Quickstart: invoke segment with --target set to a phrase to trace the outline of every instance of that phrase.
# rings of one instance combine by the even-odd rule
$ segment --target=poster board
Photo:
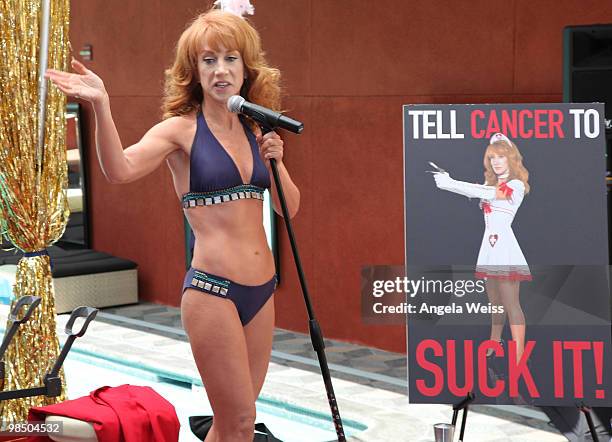
[[[502,105],[410,105],[404,107],[405,215],[406,266],[404,275],[393,277],[403,284],[388,285],[397,296],[383,296],[391,304],[402,298],[408,330],[408,382],[411,403],[458,403],[469,391],[475,394],[477,403],[550,405],[575,405],[581,401],[591,406],[611,406],[610,303],[605,175],[604,110],[602,104],[506,104]],[[499,133],[496,142],[515,145],[508,150],[489,148],[492,137]],[[506,156],[506,170],[502,174],[503,164],[493,171],[493,161],[503,162]],[[484,174],[487,164],[492,179]]]

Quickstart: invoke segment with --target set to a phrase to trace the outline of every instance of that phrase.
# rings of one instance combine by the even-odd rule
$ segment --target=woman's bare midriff
[[[196,238],[191,266],[197,269],[217,276],[226,278],[243,285],[260,285],[269,281],[275,275],[275,266],[273,256],[269,248],[263,225],[263,202],[255,199],[244,199],[208,206],[202,206],[183,209]],[[167,157],[167,163],[172,174],[174,187],[178,198],[189,191],[190,154],[196,131],[196,116],[194,114],[175,118],[173,122],[176,126],[177,144],[181,147]]]
[[[191,266],[196,269],[229,279],[239,284],[256,286],[267,282],[275,275],[275,268],[273,256],[269,248],[262,220],[263,216],[262,201],[252,199],[232,201],[222,204],[185,209],[185,213],[195,235],[195,243]]]

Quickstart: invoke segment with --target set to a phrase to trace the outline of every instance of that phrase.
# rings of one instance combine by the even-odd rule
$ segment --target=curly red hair
[[[280,86],[280,71],[269,66],[262,49],[259,34],[247,20],[233,14],[214,9],[196,17],[187,27],[179,39],[175,51],[175,59],[173,65],[165,71],[165,87],[162,107],[164,119],[174,116],[186,115],[199,109],[204,98],[198,79],[198,56],[205,41],[216,51],[222,46],[228,50],[237,50],[241,55],[245,69],[246,77],[240,93],[246,100],[274,110],[280,110],[281,91]]]
[[[525,194],[529,193],[530,187],[528,183],[529,173],[523,164],[523,157],[515,144],[511,140],[509,143],[505,141],[496,141],[488,146],[485,152],[483,161],[485,184],[492,186],[497,186],[498,182],[498,178],[493,169],[491,163],[491,157],[494,155],[503,155],[508,159],[509,173],[507,181],[515,179],[522,181],[525,187]]]

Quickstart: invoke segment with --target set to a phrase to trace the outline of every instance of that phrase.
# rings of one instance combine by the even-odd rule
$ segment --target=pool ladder
[[[98,310],[94,308],[85,306],[81,306],[74,309],[65,327],[65,331],[68,337],[63,347],[61,352],[51,370],[46,374],[43,380],[43,386],[7,391],[0,391],[0,401],[27,397],[44,395],[48,397],[55,397],[61,394],[62,385],[59,371],[75,339],[84,335],[90,322],[95,318]],[[5,366],[4,355],[9,345],[20,325],[28,321],[36,308],[40,304],[41,298],[36,296],[23,296],[15,304],[9,316],[9,320],[11,324],[6,333],[0,346],[0,388],[4,385]],[[79,318],[85,318],[83,324],[78,332],[73,331],[74,322]],[[18,319],[19,312],[24,306],[28,306],[21,319]]]

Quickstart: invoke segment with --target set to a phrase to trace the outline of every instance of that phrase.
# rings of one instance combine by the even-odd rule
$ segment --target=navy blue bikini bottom
[[[227,279],[198,270],[192,267],[186,273],[183,285],[183,292],[189,288],[195,289],[211,295],[229,299],[234,303],[243,326],[247,325],[273,294],[276,287],[277,280],[275,275],[265,284],[257,286],[247,286],[239,284]]]

